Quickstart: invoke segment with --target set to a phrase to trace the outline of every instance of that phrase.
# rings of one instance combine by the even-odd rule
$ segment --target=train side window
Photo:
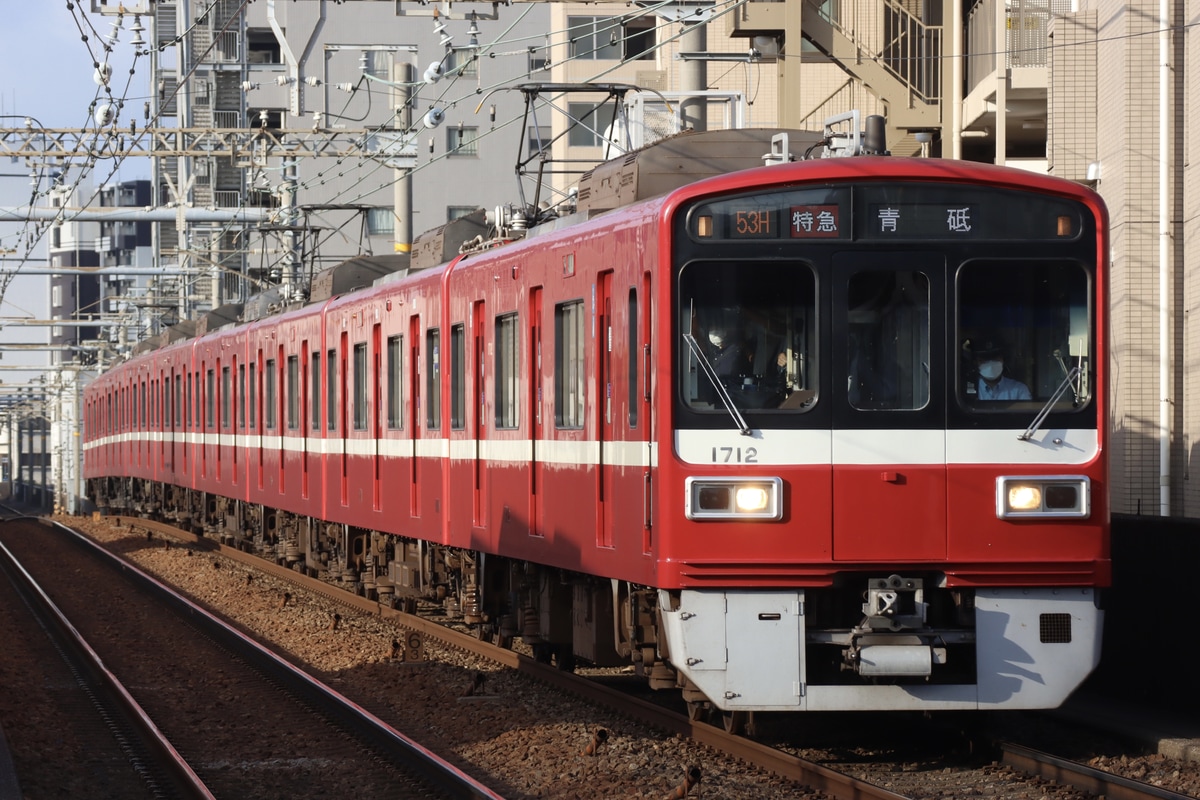
[[[929,354],[930,350],[930,283],[927,275],[917,271],[868,270],[851,275],[847,288],[848,353],[847,380],[849,403],[856,409],[914,410],[926,407],[930,398]]]
[[[289,355],[287,359],[286,386],[287,429],[296,430],[299,426],[300,391],[299,374],[299,355]]]
[[[517,312],[498,316],[495,322],[495,424],[497,429],[516,429],[519,425],[519,396],[520,392],[519,375],[519,320]]]
[[[630,428],[636,428],[638,421],[638,411],[640,403],[638,392],[638,371],[641,367],[642,359],[638,336],[638,320],[637,293],[636,289],[630,288],[627,311],[628,373],[628,423]]]
[[[326,362],[326,390],[327,430],[336,431],[337,427],[337,350],[332,348],[327,351]]]
[[[389,429],[403,429],[402,403],[403,399],[402,388],[403,364],[403,335],[394,335],[387,338],[387,424]]]
[[[976,260],[962,265],[956,277],[957,326],[955,343],[959,356],[956,385],[959,401],[976,412],[1002,411],[1024,401],[1034,410],[1059,393],[1054,411],[1068,411],[1084,407],[1091,395],[1094,367],[1090,359],[1093,351],[1091,283],[1087,270],[1078,262],[1037,260],[1017,261]]]
[[[452,359],[450,380],[451,384],[451,428],[457,430],[465,429],[465,397],[466,393],[465,372],[465,324],[459,323],[451,327],[451,337]]]
[[[252,361],[249,365],[248,380],[249,427],[254,430],[257,425],[257,410],[258,382],[256,374],[257,370],[256,363]]]
[[[321,361],[321,355],[319,351],[313,351],[311,355],[311,372],[310,385],[311,407],[311,429],[319,432],[321,423],[321,389],[322,385],[320,373]]]
[[[205,399],[207,401],[205,405],[205,422],[206,430],[211,430],[215,428],[215,407],[216,403],[215,380],[215,369],[209,368],[206,372]]]
[[[440,429],[441,387],[440,336],[440,331],[436,328],[432,328],[426,331],[426,416],[427,428],[431,430]]]
[[[232,375],[230,366],[223,366],[222,371],[221,410],[221,425],[222,429],[230,429],[232,410]]]
[[[365,430],[367,426],[367,348],[366,343],[356,343],[353,348],[353,424],[354,430]]]
[[[265,364],[264,373],[265,386],[264,391],[264,424],[267,429],[275,429],[276,423],[276,363],[274,359],[268,359]]]
[[[239,387],[238,398],[239,409],[238,410],[239,427],[244,430],[247,424],[246,407],[246,392],[247,388],[246,377],[246,368],[244,364],[238,365],[238,383]]]
[[[583,301],[574,301],[555,305],[555,422],[559,428],[582,428],[584,423],[586,394],[586,377],[584,369],[585,345],[585,307]]]

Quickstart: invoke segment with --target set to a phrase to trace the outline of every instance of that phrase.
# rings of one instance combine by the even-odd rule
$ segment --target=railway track
[[[113,733],[147,785],[145,796],[209,797],[362,796],[465,798],[498,798],[502,796],[177,593],[81,535],[62,527],[18,520],[0,525],[0,543],[8,564],[5,569],[19,584],[30,605],[45,608],[44,627],[56,633],[59,651],[93,656],[85,665],[76,658],[72,668],[99,698],[100,715],[128,720]],[[117,796],[107,787],[99,794]]]
[[[271,563],[161,523],[125,517],[118,524],[159,536],[171,537],[192,547],[210,550],[324,596],[344,606],[392,621],[411,634],[490,659],[557,689],[628,716],[676,737],[685,737],[714,750],[741,760],[830,798],[901,798],[909,795],[886,788],[887,780],[855,778],[850,769],[832,769],[810,760],[692,720],[662,706],[632,697],[625,692],[563,671],[430,620],[396,610]],[[991,797],[1004,797],[1003,784],[1013,783],[1012,797],[1028,794],[1030,783],[1049,781],[1076,788],[1076,797],[1173,798],[1188,797],[1091,769],[1014,745],[1006,746],[1003,762],[987,770],[987,781],[995,787]],[[694,777],[685,771],[676,792],[685,791],[696,780],[702,780],[703,766],[698,766]],[[964,774],[964,791],[977,779],[968,772]],[[954,791],[941,784],[938,796],[954,796]]]

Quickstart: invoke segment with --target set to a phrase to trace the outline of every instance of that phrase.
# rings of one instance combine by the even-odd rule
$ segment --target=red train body
[[[783,164],[711,178],[587,220],[535,229],[526,238],[328,300],[163,347],[110,368],[86,390],[85,471],[91,496],[100,507],[173,518],[392,603],[432,596],[490,636],[524,636],[544,659],[632,662],[658,687],[680,687],[694,710],[994,709],[1057,706],[1097,664],[1102,622],[1098,591],[1110,582],[1105,434],[1107,218],[1099,196],[1074,184],[1001,168],[951,161],[861,157]]]

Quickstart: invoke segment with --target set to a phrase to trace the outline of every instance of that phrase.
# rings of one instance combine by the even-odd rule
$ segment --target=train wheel
[[[553,645],[545,642],[540,642],[532,645],[533,656],[535,661],[542,664],[551,664],[553,659],[554,651]]]
[[[730,711],[726,710],[722,712],[722,722],[725,731],[735,735],[743,735],[747,733],[751,726],[750,712],[742,711]]]
[[[708,719],[711,708],[710,704],[706,701],[689,701],[686,702],[688,719],[693,722],[704,722]]]

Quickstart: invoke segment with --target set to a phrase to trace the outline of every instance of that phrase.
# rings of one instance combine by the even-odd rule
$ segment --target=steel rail
[[[164,768],[173,790],[183,797],[216,800],[214,796],[117,677],[109,670],[96,652],[76,629],[33,577],[4,544],[0,542],[0,572],[6,573],[16,586],[49,635],[54,639],[64,657],[104,691],[104,698],[114,704],[122,723],[129,726],[158,766]],[[15,517],[2,520],[11,522],[25,517]],[[161,791],[164,787],[151,787]]]
[[[1109,800],[1188,800],[1192,796],[1164,789],[1051,755],[1044,752],[1010,743],[1002,743],[1003,763],[1015,769],[1101,796]]]
[[[135,584],[150,593],[185,617],[188,622],[219,642],[226,648],[287,687],[289,691],[311,703],[330,719],[341,722],[383,752],[398,755],[405,767],[419,773],[433,786],[452,797],[473,800],[503,800],[503,796],[478,781],[431,750],[421,745],[364,708],[350,700],[202,607],[194,603],[172,588],[84,534],[52,520],[47,524],[72,536],[82,545],[105,558]],[[237,552],[213,542],[212,551]],[[129,519],[146,529],[148,520]],[[256,558],[252,563],[260,567],[266,562]]]
[[[208,551],[214,552],[357,610],[391,620],[404,629],[506,666],[562,691],[624,714],[667,733],[683,736],[840,800],[907,800],[904,796],[779,750],[706,724],[689,720],[686,716],[528,657],[481,640],[473,636],[334,587],[329,584],[261,558],[167,524],[136,517],[111,517],[127,526],[172,537]]]

